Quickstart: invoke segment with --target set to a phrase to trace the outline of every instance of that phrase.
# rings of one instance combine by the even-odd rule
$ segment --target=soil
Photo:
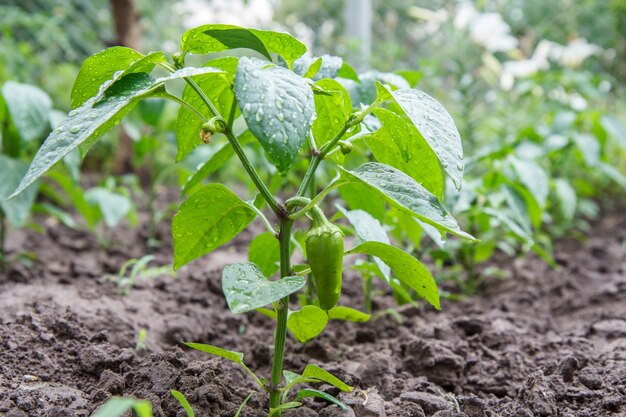
[[[435,417],[488,416],[626,416],[626,224],[623,214],[604,216],[584,242],[565,240],[557,245],[556,258],[561,268],[554,270],[532,255],[502,264],[510,278],[487,281],[480,294],[460,301],[443,300],[441,313],[426,306],[395,306],[389,293],[375,298],[375,319],[363,324],[333,321],[319,338],[305,346],[289,338],[285,368],[300,372],[308,362],[320,365],[356,388],[348,395],[326,385],[319,388],[340,397],[351,409],[344,411],[323,401],[305,399],[303,408],[283,413],[287,416]],[[28,268],[17,262],[0,277],[0,415],[11,417],[36,416],[87,416],[111,396],[132,396],[152,401],[155,416],[185,416],[169,390],[183,391],[199,416],[232,416],[248,393],[255,392],[241,416],[264,416],[268,400],[242,371],[226,361],[180,347],[180,340],[208,343],[244,353],[247,365],[268,376],[274,321],[255,313],[236,316],[228,312],[219,283],[222,266],[246,258],[244,243],[251,235],[244,233],[236,242],[195,262],[171,276],[137,280],[129,294],[121,295],[119,286],[105,275],[116,273],[125,261],[149,253],[143,231],[124,227],[116,230],[109,249],[102,249],[91,234],[48,223],[45,232],[15,231],[8,241],[11,254],[29,251],[38,254],[37,262]],[[360,279],[347,274],[342,304],[361,308]],[[163,247],[154,253],[156,266],[171,263],[171,243],[163,224]],[[135,349],[140,330],[146,328],[145,349]]]

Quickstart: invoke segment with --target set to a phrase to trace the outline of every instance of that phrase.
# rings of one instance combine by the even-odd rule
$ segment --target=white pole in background
[[[372,0],[345,0],[344,16],[345,24],[345,33],[348,57],[358,71],[366,71],[370,66],[372,37],[371,33],[372,11]]]

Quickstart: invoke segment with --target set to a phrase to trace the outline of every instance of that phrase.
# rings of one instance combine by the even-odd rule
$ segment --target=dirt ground
[[[441,313],[427,307],[400,307],[397,315],[383,314],[367,324],[332,322],[321,337],[305,346],[289,338],[285,369],[301,372],[306,363],[317,363],[355,387],[354,393],[338,395],[351,408],[347,413],[322,401],[305,400],[305,407],[284,414],[288,416],[391,416],[471,416],[626,416],[626,217],[623,213],[608,216],[594,225],[591,236],[584,243],[566,239],[557,246],[556,258],[561,268],[555,271],[531,255],[505,264],[512,278],[489,281],[480,295],[458,302],[444,300]],[[226,361],[181,348],[179,341],[208,343],[243,352],[250,368],[269,375],[273,321],[254,312],[236,317],[227,310],[220,286],[221,268],[228,263],[245,259],[245,232],[237,242],[185,267],[175,277],[167,276],[138,281],[126,296],[105,274],[116,273],[126,260],[146,254],[145,239],[136,229],[116,230],[111,248],[102,251],[92,236],[53,224],[44,234],[20,231],[9,236],[9,250],[14,254],[24,250],[38,253],[38,260],[32,269],[16,264],[0,277],[0,415],[11,417],[36,416],[87,416],[113,394],[151,400],[156,416],[184,416],[169,390],[183,391],[199,416],[233,416],[241,401],[256,389],[246,375]],[[346,289],[340,303],[359,308],[362,304],[359,279],[346,274]],[[257,391],[242,416],[265,416],[266,397]],[[164,247],[155,253],[157,265],[171,263],[170,243],[164,228]],[[374,308],[379,312],[394,305],[389,294],[377,297]],[[140,329],[146,329],[145,350],[135,349]],[[336,389],[324,385],[321,389],[336,395]]]

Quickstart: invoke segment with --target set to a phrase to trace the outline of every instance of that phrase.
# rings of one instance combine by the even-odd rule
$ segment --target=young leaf
[[[370,242],[362,243],[356,247],[346,252],[346,254],[354,254],[359,253],[378,257],[390,266],[396,278],[413,289],[423,298],[437,309],[440,309],[439,295],[436,283],[430,271],[420,262],[412,256],[401,250],[390,245],[379,242]]]
[[[148,401],[131,398],[119,397],[115,397],[110,399],[103,405],[99,408],[96,411],[91,417],[121,417],[125,415],[127,411],[133,409],[138,417],[152,417],[152,404]]]
[[[250,393],[244,400],[239,407],[234,417],[239,417],[244,408],[253,395],[253,393]]]
[[[234,79],[238,61],[237,57],[224,57],[208,61],[203,65],[223,70],[226,78],[222,77],[217,77],[212,74],[196,77],[195,81],[208,98],[215,106],[222,116],[228,120],[234,98],[234,94],[231,88]],[[198,114],[185,106],[180,106],[176,126],[177,153],[176,160],[179,161],[186,156],[197,146],[201,144],[199,133],[204,120],[199,119]],[[183,90],[182,99],[196,109],[208,119],[214,116],[210,111],[197,93],[187,84]]]
[[[513,168],[519,180],[523,185],[532,195],[539,206],[543,209],[545,206],[549,192],[549,188],[548,177],[546,173],[539,165],[534,162],[513,157],[509,157],[509,162]]]
[[[258,234],[250,243],[248,250],[248,260],[258,266],[264,276],[268,277],[274,274],[279,268],[280,257],[279,244],[278,240],[274,234],[270,232],[263,232],[265,233]]]
[[[288,328],[297,340],[303,343],[319,335],[324,329],[328,321],[328,316],[326,312],[318,307],[313,305],[306,305],[301,310],[292,312],[290,313],[287,324]]]
[[[37,193],[37,187],[31,187],[26,191],[17,197],[10,201],[5,201],[18,185],[21,179],[28,169],[28,165],[18,160],[10,158],[4,155],[0,154],[0,178],[3,178],[0,182],[0,209],[12,225],[16,227],[21,227],[26,221],[29,215]]]
[[[564,219],[568,221],[573,220],[576,211],[577,199],[576,192],[569,182],[564,179],[558,178],[553,180],[553,183],[556,197],[558,202],[558,206]]]
[[[183,342],[183,344],[189,347],[206,353],[224,358],[233,362],[239,365],[244,365],[243,361],[244,355],[243,353],[228,350],[214,346],[206,344],[195,343],[187,342]]]
[[[275,416],[278,412],[286,410],[301,407],[302,403],[293,401],[295,402],[290,402],[284,403],[275,408],[271,408],[269,413],[269,417],[271,417]]]
[[[337,56],[323,55],[319,58],[302,56],[293,63],[293,71],[298,74],[306,78],[310,78],[316,81],[323,79],[333,79],[339,77],[349,79],[358,82],[359,79],[354,69],[344,62],[342,58]]]
[[[323,399],[331,403],[336,405],[345,410],[348,408],[339,400],[333,396],[324,392],[317,390],[305,388],[299,391],[295,399],[293,400],[297,401],[307,397],[315,397]]]
[[[307,82],[289,70],[270,64],[266,61],[244,57],[239,60],[235,81],[235,95],[250,130],[258,139],[281,174],[285,174],[307,138],[315,115],[315,105],[312,91]]]
[[[352,106],[349,95],[343,86],[336,81],[329,79],[323,79],[314,84],[331,93],[330,95],[315,95],[314,99],[317,116],[312,126],[312,132],[317,146],[320,147],[332,139],[335,135],[341,131],[352,110]]]
[[[2,94],[9,114],[12,122],[22,140],[27,142],[38,139],[50,128],[49,115],[52,106],[52,102],[49,96],[43,91],[35,86],[9,81],[2,86]]]
[[[349,171],[341,168],[342,182],[348,183],[355,182],[367,185],[370,189],[374,190],[390,204],[395,207],[410,214],[427,223],[431,224],[441,230],[469,239],[474,240],[472,236],[462,231],[454,219],[440,203],[437,198],[418,183],[404,173],[384,164],[373,162],[369,162],[362,165],[354,171]]]
[[[105,188],[99,187],[94,187],[85,192],[84,197],[91,205],[97,205],[107,226],[112,227],[116,226],[125,216],[131,212],[132,208],[132,203],[126,196],[113,192]]]
[[[382,123],[382,127],[374,133],[363,137],[377,160],[398,169],[407,174],[436,196],[442,198],[444,186],[444,178],[440,168],[438,158],[428,144],[415,128],[400,116],[388,110],[375,108],[374,113]]]
[[[402,109],[438,157],[441,164],[452,180],[456,188],[460,189],[464,169],[463,158],[463,150],[460,135],[452,118],[442,105],[426,93],[413,89],[403,89],[390,92],[395,101]]]
[[[183,394],[179,391],[175,390],[171,390],[170,392],[178,401],[181,405],[185,411],[188,417],[195,417],[195,413],[194,413],[193,409]]]
[[[244,201],[222,184],[208,184],[194,192],[180,207],[172,221],[172,231],[174,247],[174,266],[175,270],[195,259],[208,253],[229,241],[237,235],[256,217],[256,214]]]
[[[349,307],[341,306],[336,306],[327,312],[330,319],[334,319],[354,322],[358,323],[367,322],[371,317],[371,315]]]
[[[91,144],[112,127],[132,108],[138,99],[151,93],[155,87],[153,78],[144,73],[128,74],[117,82],[115,88],[111,87],[105,98],[97,103],[94,97],[80,107],[71,111],[68,116],[50,135],[38,151],[27,172],[17,189],[12,196],[19,194],[38,179],[50,168],[73,150],[84,144]]]
[[[350,392],[354,389],[352,387],[346,384],[336,377],[330,373],[323,369],[315,365],[308,364],[303,371],[302,376],[308,378],[314,378],[334,386],[342,391],[346,392]]]
[[[281,299],[293,293],[303,287],[306,282],[305,277],[293,276],[285,277],[278,280],[270,281],[262,274],[257,265],[250,263],[236,263],[225,266],[222,275],[222,287],[226,300],[231,311],[236,314],[244,313],[265,306]]]
[[[263,30],[249,29],[232,25],[212,24],[200,26],[187,31],[182,38],[181,50],[183,53],[206,54],[236,48],[248,48],[258,52],[270,60],[269,52],[275,53],[281,56],[290,68],[294,61],[306,52],[306,46],[287,33]]]

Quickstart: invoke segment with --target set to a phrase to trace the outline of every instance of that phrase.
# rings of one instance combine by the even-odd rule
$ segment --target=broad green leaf
[[[613,166],[606,163],[600,162],[596,165],[600,172],[601,172],[609,178],[621,186],[621,187],[626,188],[626,176],[619,171]]]
[[[240,365],[244,365],[243,361],[244,357],[243,353],[228,350],[214,346],[206,344],[195,343],[189,342],[183,342],[183,344],[189,347],[206,353],[224,358],[233,362]]]
[[[93,413],[90,417],[121,417],[125,415],[127,411],[133,409],[138,417],[152,417],[152,406],[150,402],[145,400],[140,400],[132,398],[119,397],[115,397],[110,399]]]
[[[511,186],[503,186],[504,191],[506,196],[511,216],[515,222],[521,226],[528,234],[532,234],[532,224],[540,224],[541,210],[537,210],[539,214],[538,218],[534,218],[532,211],[534,205],[538,206],[534,197],[529,192],[518,185]]]
[[[307,364],[301,376],[308,378],[315,378],[319,380],[327,383],[336,387],[342,391],[346,392],[350,392],[354,389],[352,387],[346,384],[332,374],[321,368],[311,364]]]
[[[234,57],[224,57],[208,61],[203,65],[223,70],[226,78],[210,74],[196,77],[195,81],[208,98],[212,102],[223,117],[228,120],[231,111],[234,95],[231,86],[234,81],[238,58]],[[180,106],[176,127],[177,153],[176,160],[179,161],[186,156],[197,146],[201,144],[199,134],[203,122],[196,113],[185,106]],[[186,84],[181,98],[203,114],[206,119],[210,119],[213,115],[200,97],[190,86]],[[236,109],[235,117],[239,114]]]
[[[49,115],[52,106],[52,102],[50,98],[43,90],[31,85],[8,81],[2,86],[2,94],[9,114],[12,122],[21,139],[27,142],[38,139],[50,129]]]
[[[270,281],[264,276],[257,265],[249,263],[238,263],[227,265],[224,269],[222,275],[222,287],[226,300],[231,311],[236,314],[244,313],[265,306],[281,299],[293,293],[303,287],[306,282],[305,277],[293,276],[285,277],[278,280]]]
[[[315,76],[319,71],[322,65],[322,58],[317,58],[311,63],[305,73],[303,74],[298,70],[297,70],[295,66],[297,62],[298,61],[294,62],[294,66],[293,71],[305,78],[313,79]],[[303,57],[299,58],[300,59]]]
[[[548,177],[544,170],[536,163],[532,161],[511,157],[510,156],[509,161],[521,183],[532,195],[540,207],[544,209],[549,191]]]
[[[328,316],[326,312],[318,307],[313,305],[307,305],[298,311],[290,312],[287,324],[288,328],[296,338],[299,341],[303,343],[319,335],[324,329],[328,321]]]
[[[293,71],[300,75],[317,81],[325,78],[332,79],[339,77],[353,80],[358,82],[359,79],[356,73],[341,57],[328,55],[325,54],[320,57],[311,57],[303,56],[299,58],[293,63]]]
[[[315,115],[315,106],[313,93],[307,81],[288,70],[259,59],[243,57],[239,61],[235,81],[235,94],[240,108],[250,130],[258,139],[281,174],[285,174],[291,165],[307,138]]]
[[[351,81],[346,81],[342,80],[342,82],[350,94],[352,101],[355,105],[363,104],[368,105],[372,103],[377,99],[379,90],[376,82],[391,86],[395,89],[400,88],[410,88],[410,86],[404,78],[396,74],[376,71],[369,71],[359,75],[360,83],[356,83]]]
[[[343,86],[336,81],[329,79],[322,79],[314,84],[331,93],[330,95],[315,95],[315,108],[317,116],[312,126],[312,133],[318,148],[328,142],[340,132],[351,114],[352,106],[349,95]]]
[[[171,390],[170,392],[178,401],[181,405],[185,411],[188,417],[195,417],[195,413],[194,413],[193,409],[185,397],[184,394],[179,391],[175,390]]]
[[[130,48],[119,46],[115,46],[97,53],[86,59],[82,65],[74,83],[71,94],[72,108],[76,108],[82,105],[90,98],[96,95],[103,84],[113,79],[115,74],[119,71],[118,75],[121,75],[127,69],[143,59],[144,55]],[[144,65],[136,65],[136,70],[131,72],[150,72],[155,64],[143,61]]]
[[[369,321],[371,315],[349,307],[341,306],[336,306],[327,312],[330,319],[334,319],[355,322],[360,323]]]
[[[348,408],[339,400],[333,396],[324,392],[317,390],[306,388],[299,391],[295,399],[293,400],[297,401],[303,398],[310,397],[315,397],[323,399],[331,403],[336,405],[345,410]]]
[[[399,75],[405,79],[408,83],[410,88],[412,88],[421,80],[423,76],[423,72],[421,71],[407,70],[402,70],[394,72],[398,75]]]
[[[210,175],[218,170],[234,155],[234,151],[230,143],[227,143],[218,150],[205,162],[199,165],[196,171],[188,178],[181,191],[181,195],[186,195]],[[254,137],[246,131],[244,134],[240,135],[237,139],[240,145],[243,146],[254,141]]]
[[[400,170],[408,175],[439,198],[442,198],[444,186],[444,178],[440,168],[438,158],[425,140],[413,126],[398,115],[388,110],[375,108],[374,113],[382,123],[382,127],[374,133],[363,137],[377,160]]]
[[[208,253],[229,241],[241,232],[256,217],[256,213],[243,201],[225,186],[220,184],[208,184],[194,192],[181,206],[172,220],[172,231],[174,247],[174,266],[175,270],[195,259]]]
[[[573,140],[579,149],[581,154],[584,161],[588,167],[592,167],[598,164],[600,160],[601,148],[599,141],[596,137],[586,133],[579,133],[577,132],[572,135]]]
[[[301,375],[290,371],[284,370],[283,373],[283,375],[285,379],[286,385],[289,385],[300,378],[301,378]]]
[[[567,221],[573,220],[576,211],[577,199],[576,192],[569,182],[564,179],[558,178],[553,180],[555,194],[561,214]]]
[[[343,199],[350,209],[362,209],[367,212],[379,221],[383,221],[386,216],[386,205],[384,200],[377,197],[378,192],[367,186],[361,183],[350,183],[339,188],[339,193],[342,199]]]
[[[352,172],[341,168],[341,182],[350,183],[355,182],[367,185],[370,189],[374,190],[391,205],[416,217],[424,222],[431,224],[441,230],[472,240],[475,238],[460,229],[456,221],[441,204],[436,197],[409,176],[394,168],[384,164],[373,162],[367,162]]]
[[[501,210],[498,210],[488,207],[483,209],[483,213],[490,216],[510,231],[516,236],[528,244],[532,245],[534,244],[534,240],[532,236],[513,220],[507,214]]]
[[[362,243],[356,247],[346,252],[346,254],[354,254],[359,253],[378,257],[390,266],[396,278],[404,284],[408,286],[437,309],[440,309],[439,295],[436,283],[430,271],[419,261],[412,256],[400,249],[384,243],[371,241]]]
[[[94,187],[85,192],[84,195],[87,202],[98,207],[107,226],[112,227],[116,226],[119,222],[131,212],[132,208],[132,204],[128,197],[101,187]]]
[[[426,93],[413,89],[403,89],[390,92],[395,101],[402,109],[438,157],[442,167],[449,175],[457,189],[461,188],[464,167],[463,158],[463,150],[460,135],[452,118],[442,105]]]
[[[31,187],[25,192],[10,201],[5,201],[19,184],[22,178],[27,171],[28,165],[19,160],[10,158],[4,155],[0,154],[0,178],[3,178],[0,182],[0,208],[11,224],[17,228],[23,226],[29,215],[37,193],[37,187]]]
[[[148,95],[155,89],[154,80],[146,73],[128,74],[110,87],[105,98],[98,102],[93,98],[88,101],[80,107],[71,111],[68,116],[50,135],[39,149],[27,172],[13,196],[19,194],[38,179],[55,164],[75,149],[86,144],[91,144],[112,127],[133,107],[139,97]]]
[[[256,235],[250,243],[248,250],[248,260],[258,266],[264,276],[269,277],[279,270],[280,250],[278,240],[274,234],[269,231]]]
[[[357,242],[360,243],[364,241],[377,241],[389,244],[390,242],[387,233],[381,223],[367,212],[362,210],[356,210],[348,211],[339,206],[337,207],[353,226],[358,238]],[[389,282],[390,274],[390,270],[388,266],[378,258],[374,258],[374,259],[385,279]]]
[[[306,46],[287,33],[264,30],[250,29],[232,25],[213,24],[200,26],[187,31],[182,38],[181,50],[185,53],[200,54],[206,54],[236,48],[246,48],[254,50],[271,60],[268,52],[275,53],[281,56],[290,67],[296,59],[306,52]]]

